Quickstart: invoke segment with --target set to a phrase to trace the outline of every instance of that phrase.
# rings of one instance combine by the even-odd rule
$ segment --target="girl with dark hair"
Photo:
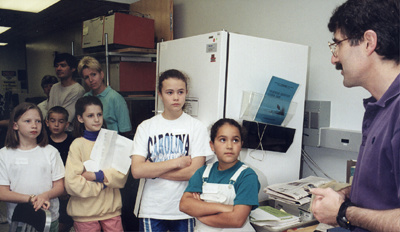
[[[140,224],[140,231],[193,231],[194,225],[194,219],[190,216],[179,211],[179,201],[189,179],[197,169],[204,165],[207,156],[212,154],[208,144],[207,128],[198,120],[183,112],[187,90],[187,78],[182,72],[172,69],[161,74],[158,83],[158,93],[164,105],[164,112],[140,124],[135,135],[132,158],[132,174],[134,178],[146,178],[139,212]]]
[[[79,98],[75,106],[74,131],[77,137],[71,144],[66,166],[65,186],[67,191],[71,196],[68,203],[67,212],[74,220],[74,227],[77,232],[84,231],[123,231],[121,219],[121,213],[122,203],[120,189],[124,187],[127,178],[126,174],[120,172],[113,168],[102,170],[95,172],[86,171],[84,162],[90,160],[91,153],[101,128],[105,127],[104,126],[102,104],[98,98],[93,96]]]
[[[254,231],[249,221],[249,215],[252,209],[258,208],[258,194],[260,186],[256,173],[242,162],[238,160],[243,142],[244,133],[240,125],[234,119],[220,119],[211,127],[211,139],[210,144],[211,148],[217,156],[218,162],[206,165],[199,169],[191,178],[180,203],[180,210],[196,218],[196,226],[195,231]]]

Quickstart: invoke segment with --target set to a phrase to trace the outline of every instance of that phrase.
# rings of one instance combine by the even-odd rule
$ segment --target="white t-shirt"
[[[47,99],[43,101],[37,105],[41,111],[42,113],[43,118],[46,119],[47,117],[47,111],[48,113],[47,107],[48,99]]]
[[[3,147],[0,151],[0,185],[9,185],[11,191],[31,195],[33,194],[38,195],[51,189],[53,186],[52,182],[60,179],[64,177],[65,169],[59,153],[57,149],[50,145],[43,147],[38,146],[30,150],[10,149]],[[50,200],[50,209],[52,221],[57,220],[59,216],[59,202],[57,197]],[[11,222],[11,219],[16,203],[11,203],[7,202],[8,221]]]
[[[62,106],[68,111],[69,115],[68,121],[71,122],[75,116],[75,104],[78,99],[84,95],[85,91],[83,87],[78,83],[73,83],[75,84],[65,87],[63,87],[60,81],[52,86],[51,91],[50,89],[49,100],[47,106],[47,110],[55,106]]]
[[[209,156],[213,154],[209,145],[209,139],[207,129],[199,120],[193,118],[184,112],[177,120],[167,120],[163,118],[161,114],[155,116],[141,123],[138,127],[134,138],[133,151],[133,155],[140,155],[149,159],[153,162],[159,162],[177,158],[182,156],[189,155],[193,158],[201,156]],[[143,192],[139,215],[140,218],[168,219],[173,220],[192,218],[192,217],[179,211],[179,203],[185,189],[189,181],[175,181],[158,178],[153,179],[146,179],[146,183]]]

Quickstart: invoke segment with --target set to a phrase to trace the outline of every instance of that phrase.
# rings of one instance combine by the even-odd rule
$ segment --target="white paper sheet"
[[[86,171],[96,172],[100,170],[104,170],[109,168],[113,168],[120,172],[125,174],[128,172],[131,162],[130,156],[132,152],[133,141],[123,136],[119,135],[116,131],[104,129],[101,129],[97,138],[94,146],[91,153],[90,160],[85,161],[84,164]]]

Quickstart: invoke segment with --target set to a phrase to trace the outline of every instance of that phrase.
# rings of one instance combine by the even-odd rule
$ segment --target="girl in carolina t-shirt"
[[[160,76],[158,82],[158,93],[164,105],[164,112],[141,123],[137,129],[134,140],[131,171],[134,178],[146,178],[139,211],[140,225],[140,231],[193,231],[195,219],[179,210],[179,202],[188,181],[195,171],[205,163],[206,157],[212,153],[208,145],[207,129],[200,121],[183,112],[187,90],[187,77],[179,71],[173,69],[163,72]]]

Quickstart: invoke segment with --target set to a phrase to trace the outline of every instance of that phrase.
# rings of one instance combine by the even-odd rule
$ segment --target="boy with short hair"
[[[64,108],[60,106],[54,106],[49,110],[47,115],[46,124],[50,130],[49,137],[49,143],[59,150],[62,159],[64,164],[65,165],[69,150],[69,147],[73,140],[74,139],[71,134],[70,134],[65,131],[69,124],[68,119],[69,115],[68,111]]]
[[[49,135],[49,144],[55,147],[59,152],[65,167],[69,149],[71,144],[74,139],[72,135],[66,132],[66,128],[67,128],[69,124],[68,119],[69,115],[68,111],[64,108],[60,106],[55,106],[48,110],[46,124],[50,132]],[[73,220],[66,212],[66,208],[68,203],[69,195],[66,194],[59,197],[60,206],[59,209],[60,216],[59,219],[59,231],[69,231],[73,224]]]

